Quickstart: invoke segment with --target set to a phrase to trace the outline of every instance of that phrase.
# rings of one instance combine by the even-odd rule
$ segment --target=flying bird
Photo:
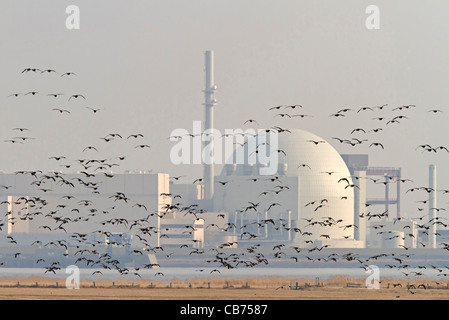
[[[84,96],[80,94],[73,94],[75,95],[70,96],[68,100],[69,101],[73,98],[75,98],[76,99],[81,97],[82,98],[86,100],[85,96]]]
[[[66,159],[66,157],[64,156],[53,156],[48,159],[56,159],[54,160],[58,161],[62,159]]]
[[[280,113],[278,114],[277,114],[273,117],[281,116],[279,117],[285,118],[283,117],[287,117],[291,118],[291,115],[290,115],[286,113]]]
[[[295,115],[291,115],[291,117],[302,117],[300,118],[308,117],[312,117],[314,116],[303,114],[297,114]]]
[[[383,149],[384,149],[384,145],[383,147],[382,143],[374,142],[375,143],[371,143],[369,147],[374,146],[379,146]]]
[[[331,114],[330,117],[344,117],[346,116],[342,113],[333,113],[335,114]]]
[[[373,111],[374,110],[370,107],[364,107],[360,108],[357,112],[358,113],[361,111],[369,110]]]
[[[289,105],[284,108],[288,109],[289,108],[294,109],[298,107],[302,108],[304,106],[297,104],[293,105]]]
[[[77,75],[73,72],[67,72],[63,74],[59,77],[68,76]]]
[[[360,131],[364,133],[366,133],[366,131],[362,128],[356,128],[352,130],[351,133],[352,134],[355,132],[360,132]]]
[[[96,109],[89,107],[85,107],[88,109],[92,111],[94,112],[92,113],[96,113],[102,109]]]
[[[83,151],[83,152],[87,150],[93,150],[98,151],[97,148],[96,148],[92,146],[88,146],[84,148]]]
[[[286,155],[285,151],[279,149],[278,150],[274,150],[273,149],[272,154],[273,152],[282,153],[286,156]]]
[[[250,120],[246,120],[244,123],[244,124],[249,123],[254,123],[258,124],[258,122],[257,121],[253,119],[248,119]]]
[[[62,93],[56,93],[52,94],[47,94],[47,96],[52,96],[56,98],[61,95],[65,95]]]
[[[25,68],[21,73],[29,72],[33,71],[31,72],[36,72],[40,71],[40,69],[34,68]]]
[[[41,74],[44,73],[57,73],[55,70],[51,69],[45,69],[47,70],[43,70],[42,69]]]
[[[318,141],[312,140],[307,140],[307,142],[311,142],[315,144],[316,145],[318,145],[320,143],[325,143],[325,141],[319,140]]]
[[[141,134],[132,134],[128,136],[127,139],[132,138],[145,137]]]
[[[64,109],[54,108],[51,110],[57,111],[62,114],[62,113],[66,113],[70,114],[71,112],[67,110]]]

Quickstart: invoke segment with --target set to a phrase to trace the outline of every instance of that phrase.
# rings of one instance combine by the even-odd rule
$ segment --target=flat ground
[[[80,289],[67,289],[65,285],[65,279],[31,278],[0,278],[0,300],[28,299],[39,300],[93,300],[97,299],[106,300],[403,300],[449,300],[449,288],[448,283],[422,279],[413,281],[398,281],[394,279],[386,279],[381,282],[380,289],[370,289],[364,288],[364,280],[358,279],[336,278],[325,281],[296,280],[279,278],[225,279],[193,279],[189,281],[152,281],[148,280],[136,281],[121,281],[115,282],[104,280],[81,282]],[[348,283],[354,285],[360,287],[348,287]],[[300,289],[295,290],[296,283]]]
[[[65,288],[0,288],[0,300],[112,300],[404,300],[449,300],[449,294],[447,290],[432,289],[428,290],[418,290],[413,294],[406,289],[385,289],[373,290],[354,288],[314,288],[306,290],[248,289],[155,289],[107,288],[82,288],[78,290],[69,290]]]

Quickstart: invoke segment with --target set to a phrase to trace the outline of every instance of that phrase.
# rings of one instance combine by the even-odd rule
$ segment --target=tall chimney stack
[[[211,133],[214,128],[214,107],[216,104],[216,99],[213,97],[217,87],[214,83],[214,51],[205,51],[205,91],[204,89],[205,96],[205,131]],[[212,200],[214,193],[214,164],[213,135],[209,135],[210,141],[204,144],[213,148],[205,154],[207,158],[204,165],[204,200]]]
[[[430,229],[428,230],[429,234],[428,233],[429,241],[429,248],[436,248],[436,226],[435,222],[436,214],[437,210],[436,209],[437,204],[436,195],[437,191],[436,186],[437,185],[436,180],[436,165],[429,165],[429,186],[432,190],[429,194],[429,219],[432,223]]]

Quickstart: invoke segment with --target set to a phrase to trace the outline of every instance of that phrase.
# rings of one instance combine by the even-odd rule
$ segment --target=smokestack
[[[437,193],[436,186],[436,166],[434,165],[429,165],[429,188],[431,188],[431,192],[429,194],[430,198],[429,199],[429,219],[432,223],[432,224],[429,230],[429,247],[432,248],[436,248],[436,226],[435,221],[437,209],[436,211],[436,191]]]
[[[354,228],[354,239],[359,240],[363,242],[363,246],[366,246],[366,218],[361,215],[365,213],[366,205],[366,171],[360,170],[354,170],[354,176],[359,178],[354,180],[354,184],[358,187],[354,189],[354,224],[357,228]]]
[[[214,128],[214,113],[213,109],[216,104],[216,99],[214,98],[214,94],[217,88],[214,82],[214,51],[206,51],[205,54],[205,104],[205,131],[211,133]],[[206,155],[209,158],[205,160],[204,169],[204,180],[205,184],[204,197],[205,200],[212,200],[214,193],[214,164],[213,135],[209,135],[210,140],[207,144],[212,148]]]

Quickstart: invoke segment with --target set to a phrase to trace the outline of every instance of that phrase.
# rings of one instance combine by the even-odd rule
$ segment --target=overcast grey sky
[[[448,145],[448,124],[449,36],[449,1],[341,1],[255,0],[223,1],[214,0],[130,1],[30,1],[3,0],[0,4],[1,66],[0,89],[2,98],[0,135],[2,147],[0,169],[7,172],[32,169],[57,170],[61,164],[47,158],[64,154],[67,158],[128,156],[119,170],[150,170],[202,176],[201,166],[172,166],[169,155],[172,145],[167,138],[175,128],[192,129],[192,120],[203,120],[204,50],[215,50],[215,78],[217,87],[216,128],[247,128],[242,124],[248,119],[257,119],[263,129],[275,125],[308,130],[332,143],[340,153],[369,153],[371,166],[403,167],[403,177],[413,179],[416,185],[427,185],[428,164],[438,165],[438,183],[440,188],[449,188],[448,154],[416,151],[418,144]],[[380,126],[385,129],[376,136],[369,136],[370,141],[383,142],[385,150],[369,148],[367,144],[355,147],[340,144],[331,137],[363,137],[349,134],[357,126],[368,130]],[[301,113],[310,114],[313,118],[280,119],[267,109],[280,104],[302,104]],[[366,7],[373,4],[380,8],[380,30],[369,30],[365,27]],[[81,30],[68,30],[65,25],[67,5],[80,7]],[[343,108],[357,110],[361,107],[388,104],[388,109],[374,113],[354,111],[339,119],[328,116]],[[50,74],[20,74],[27,67],[50,68],[60,72],[74,71],[77,77],[61,77]],[[106,142],[99,139],[110,133],[130,134],[143,133],[144,139]],[[388,119],[401,114],[410,118],[389,126],[373,121],[373,117],[384,116]],[[34,97],[6,98],[10,93],[34,91],[43,93]],[[19,145],[3,141],[23,135],[36,138]],[[84,94],[88,101],[66,101],[71,94]],[[101,150],[97,154],[81,152],[89,144]],[[397,106],[416,104],[414,110],[392,111]],[[65,92],[64,98],[54,99],[43,94]],[[134,149],[137,143],[148,143],[152,149]],[[26,127],[33,131],[18,134],[14,127]],[[52,108],[70,109],[71,114],[60,114]],[[86,106],[103,109],[94,115]],[[442,109],[444,113],[430,114],[429,109]]]

